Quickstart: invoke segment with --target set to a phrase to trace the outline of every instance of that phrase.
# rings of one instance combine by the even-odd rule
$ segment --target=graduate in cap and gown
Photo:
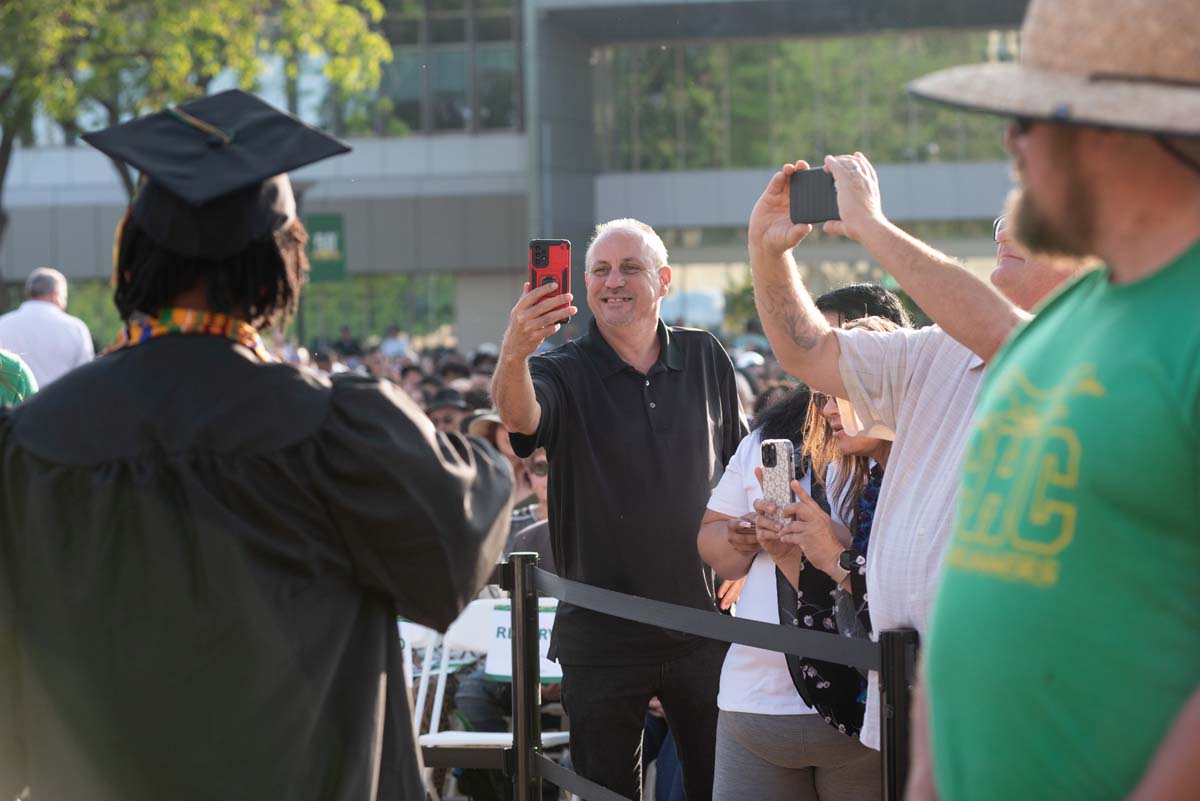
[[[396,626],[397,615],[443,630],[486,582],[507,535],[512,476],[505,459],[480,440],[438,432],[406,395],[388,383],[349,374],[330,381],[273,361],[258,335],[294,310],[306,267],[304,234],[286,171],[347,151],[346,146],[243,92],[232,90],[83,137],[94,147],[139,169],[145,180],[118,231],[114,298],[126,326],[114,352],[72,372],[16,409],[0,411],[0,797],[77,801],[424,799]]]

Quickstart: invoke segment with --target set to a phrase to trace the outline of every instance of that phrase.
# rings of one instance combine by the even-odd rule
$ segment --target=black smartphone
[[[833,177],[822,168],[812,168],[795,172],[790,178],[790,218],[794,224],[807,223],[811,224],[840,219]]]

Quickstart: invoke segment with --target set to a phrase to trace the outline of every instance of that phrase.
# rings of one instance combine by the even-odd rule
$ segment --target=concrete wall
[[[752,208],[772,174],[771,170],[715,170],[654,173],[610,173],[596,177],[594,210],[599,220],[631,215],[658,227],[745,227]],[[922,221],[984,219],[997,216],[1012,185],[1008,164],[1002,162],[895,165],[877,166],[885,214],[897,221]]]
[[[506,273],[460,273],[455,275],[456,307],[459,311],[455,326],[460,348],[465,352],[485,342],[500,344],[507,326],[511,309],[520,296],[526,272],[523,264],[518,264]]]

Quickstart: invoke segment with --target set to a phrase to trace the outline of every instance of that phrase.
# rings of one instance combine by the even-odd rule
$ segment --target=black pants
[[[675,660],[649,665],[595,666],[563,665],[562,701],[570,722],[570,749],[575,772],[631,799],[640,799],[642,782],[641,749],[645,715],[649,700],[656,695],[662,703],[668,724],[674,736],[688,801],[711,801],[713,781],[716,730],[718,711],[716,702],[722,665],[728,645],[706,640],[698,648]]]

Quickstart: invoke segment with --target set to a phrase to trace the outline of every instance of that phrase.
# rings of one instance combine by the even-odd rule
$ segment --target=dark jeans
[[[512,700],[512,691],[510,683],[486,679],[483,668],[479,668],[462,678],[455,693],[454,700],[455,706],[472,731],[489,732],[500,732],[509,730],[506,717],[511,714]]]
[[[643,765],[654,763],[657,773],[654,801],[686,801],[674,740],[666,721],[647,713],[643,738]]]
[[[694,650],[674,660],[652,665],[591,666],[563,665],[562,701],[570,721],[570,746],[575,772],[631,799],[641,799],[643,731],[647,706],[653,696],[659,697],[675,742],[688,801],[711,801],[718,711],[716,703],[721,669],[728,645],[706,640]]]

